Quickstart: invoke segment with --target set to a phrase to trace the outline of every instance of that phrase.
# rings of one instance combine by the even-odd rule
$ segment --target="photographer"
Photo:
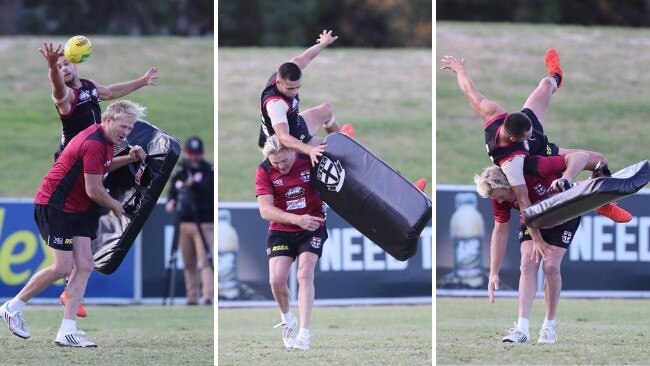
[[[214,278],[211,261],[213,249],[214,211],[214,169],[212,165],[203,159],[203,141],[198,137],[194,136],[187,140],[183,150],[183,159],[180,164],[172,174],[166,209],[168,213],[176,215],[179,223],[178,247],[180,249],[184,264],[184,275],[187,301],[187,305],[198,305],[200,294],[205,305],[213,304]],[[206,255],[207,246],[210,256]],[[203,234],[206,244],[201,238]],[[199,290],[201,284],[201,295]]]

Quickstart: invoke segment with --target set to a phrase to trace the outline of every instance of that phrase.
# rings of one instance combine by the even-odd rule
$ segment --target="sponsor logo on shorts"
[[[289,250],[289,249],[288,245],[276,245],[272,247],[271,251],[275,252],[276,251],[284,251]]]
[[[563,243],[568,244],[571,242],[572,238],[572,232],[568,231],[565,230],[561,237]]]
[[[285,193],[285,197],[288,198],[293,198],[302,196],[305,192],[305,190],[301,187],[295,187],[290,189]]]
[[[310,172],[311,171],[307,170],[300,173],[302,181],[305,182],[309,182],[310,180]]]
[[[267,248],[266,252],[267,250],[267,255],[270,255],[271,254],[271,250],[272,249],[268,248]]]
[[[552,155],[552,150],[550,146],[548,145],[547,144],[546,149],[547,155],[550,156]]]
[[[60,245],[64,244],[64,239],[59,237],[53,237],[52,242],[53,244]]]
[[[276,186],[283,186],[283,180],[281,179],[277,179],[273,181],[273,185]]]
[[[321,246],[321,238],[319,237],[313,237],[311,241],[311,246],[316,249],[319,249]]]
[[[300,199],[286,201],[287,206],[286,210],[288,211],[301,209],[306,207],[306,202],[305,197],[298,198]]]
[[[69,239],[65,239],[64,244],[71,245],[73,244],[73,239],[71,238],[67,238]]]

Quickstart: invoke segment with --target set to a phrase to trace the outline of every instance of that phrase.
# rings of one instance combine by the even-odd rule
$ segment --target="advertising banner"
[[[315,277],[316,299],[415,297],[432,297],[432,236],[431,223],[423,230],[416,255],[406,261],[401,262],[393,258],[353,228],[331,209],[327,213],[327,227],[329,237],[323,247],[323,254],[317,263]],[[269,223],[261,218],[256,203],[219,203],[218,253],[219,265],[218,281],[220,299],[235,300],[273,300],[268,281],[268,262],[265,243]]]
[[[617,224],[607,218],[591,212],[582,216],[580,227],[564,257],[561,268],[563,294],[578,292],[587,295],[602,296],[609,293],[624,292],[629,296],[644,297],[650,296],[650,213],[650,190],[644,189],[638,193],[619,200],[619,205],[629,211],[634,217],[630,222]],[[441,289],[467,289],[486,290],[489,271],[490,239],[494,224],[491,201],[478,196],[474,186],[439,186],[437,190],[436,219],[437,230],[436,237],[436,288]],[[518,236],[518,214],[513,211],[507,250],[500,272],[501,290],[518,290],[520,256]]]

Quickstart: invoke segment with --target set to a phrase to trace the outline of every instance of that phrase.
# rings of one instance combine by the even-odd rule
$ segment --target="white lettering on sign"
[[[331,271],[359,271],[363,270],[372,271],[383,271],[388,270],[393,271],[404,270],[408,267],[409,261],[399,261],[383,251],[382,249],[360,233],[355,228],[336,228],[334,229],[328,229],[328,239],[324,247],[322,255],[319,261],[319,269],[324,272]],[[421,233],[418,251],[422,251],[422,269],[428,270],[432,268],[432,244],[431,240],[432,230],[430,227],[426,227]]]
[[[634,217],[629,223],[615,223],[609,219],[601,216],[584,216],[581,220],[581,224],[569,249],[569,260],[574,261],[589,261],[650,262],[650,246],[649,242],[650,232],[650,217]]]

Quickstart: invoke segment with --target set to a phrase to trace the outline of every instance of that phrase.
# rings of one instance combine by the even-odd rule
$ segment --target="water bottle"
[[[455,195],[455,211],[452,215],[450,221],[450,235],[454,250],[454,274],[457,280],[467,287],[474,288],[481,288],[484,286],[485,272],[483,266],[483,244],[485,235],[484,220],[482,215],[477,209],[477,197],[476,193],[463,192]]]
[[[218,295],[220,299],[226,299],[231,300],[239,297],[238,267],[237,262],[239,246],[238,234],[231,224],[231,213],[229,210],[221,209],[218,212]]]

